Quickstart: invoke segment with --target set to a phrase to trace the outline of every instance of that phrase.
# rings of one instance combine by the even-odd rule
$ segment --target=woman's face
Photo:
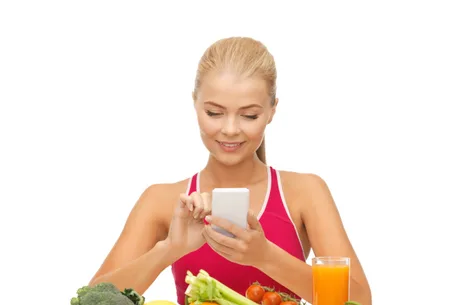
[[[266,82],[260,78],[242,78],[232,73],[225,72],[207,74],[203,79],[196,96],[195,106],[202,139],[204,144],[211,154],[219,161],[227,165],[233,165],[253,156],[263,139],[266,126],[272,120],[276,107],[271,105]]]

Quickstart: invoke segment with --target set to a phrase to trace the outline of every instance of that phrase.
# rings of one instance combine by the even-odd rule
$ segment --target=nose
[[[224,120],[223,121],[223,125],[221,131],[224,134],[228,136],[232,136],[237,135],[240,133],[240,128],[238,122],[234,117],[229,116]]]

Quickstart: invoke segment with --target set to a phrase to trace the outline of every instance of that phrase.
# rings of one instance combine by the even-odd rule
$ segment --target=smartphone
[[[247,217],[249,209],[250,197],[249,189],[245,188],[217,188],[212,191],[212,215],[225,219],[245,229],[247,226]],[[230,237],[235,237],[233,234],[219,227],[212,225],[212,228],[220,233]]]

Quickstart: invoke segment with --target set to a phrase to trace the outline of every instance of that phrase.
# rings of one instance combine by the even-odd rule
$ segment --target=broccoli
[[[92,287],[90,286],[83,286],[77,290],[77,297],[73,297],[71,300],[71,305],[144,305],[145,298],[137,293],[136,291],[130,288],[121,291],[114,285],[112,283],[104,282],[105,283],[100,283]]]
[[[108,282],[104,282],[98,284],[93,287],[89,286],[84,286],[77,290],[77,296],[82,297],[87,293],[91,291],[104,292],[110,292],[115,294],[119,294],[120,292],[118,288],[113,284]]]
[[[127,297],[120,293],[116,294],[112,292],[108,291],[91,291],[80,298],[80,305],[133,305],[133,302]]]
[[[134,289],[130,288],[126,288],[122,293],[122,294],[128,297],[134,304],[139,305],[143,305],[145,301],[145,297],[144,297],[137,293]]]

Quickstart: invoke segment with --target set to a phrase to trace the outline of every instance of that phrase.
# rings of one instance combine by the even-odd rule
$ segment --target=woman
[[[249,38],[226,38],[218,41],[208,48],[202,57],[197,71],[193,99],[203,142],[210,154],[207,164],[204,169],[190,178],[176,183],[152,185],[141,195],[131,212],[119,238],[90,284],[106,281],[116,284],[120,289],[131,287],[143,294],[162,271],[171,265],[176,284],[179,305],[184,303],[185,275],[187,270],[197,273],[200,269],[204,269],[217,279],[243,295],[249,284],[256,281],[312,302],[312,269],[305,261],[312,248],[316,256],[346,256],[351,258],[351,299],[366,305],[371,304],[371,292],[363,270],[344,229],[337,209],[325,182],[317,175],[275,170],[265,164],[264,133],[266,127],[273,119],[278,103],[276,96],[276,83],[277,73],[273,57],[261,43]],[[250,191],[250,212],[248,216],[248,230],[233,228],[222,219],[211,218],[210,191],[220,187],[247,187]],[[237,238],[227,237],[211,229],[209,224],[214,224],[232,232]]]

